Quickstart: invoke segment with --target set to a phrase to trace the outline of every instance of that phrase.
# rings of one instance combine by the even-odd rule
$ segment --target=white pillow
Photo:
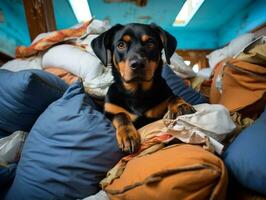
[[[236,55],[238,53],[247,45],[251,42],[254,38],[255,37],[253,33],[248,33],[241,35],[234,39],[225,47],[221,49],[216,50],[212,52],[208,55],[206,57],[208,58],[210,67],[213,69],[218,63],[226,58],[232,57]]]
[[[219,49],[212,52],[208,55],[206,56],[208,59],[210,68],[213,70],[218,63],[226,58],[227,58],[228,55],[227,54],[226,48],[222,48],[224,49]]]
[[[201,77],[205,79],[206,80],[207,80],[211,77],[212,69],[210,68],[202,68],[204,69],[200,69],[197,74],[198,77]]]
[[[41,56],[33,56],[28,58],[22,59],[14,59],[10,61],[9,61],[3,65],[2,65],[1,69],[5,69],[16,72],[17,71],[32,69],[42,69],[41,64],[42,60]]]
[[[245,47],[246,47],[246,45],[250,43],[254,38],[255,37],[254,33],[248,33],[241,35],[238,37],[234,39],[229,43],[228,48],[228,53],[230,56],[234,56]]]
[[[179,76],[182,78],[188,78],[195,77],[196,75],[196,74],[192,69],[190,66],[186,65],[182,57],[180,56],[176,53],[175,53],[171,56],[170,60],[171,64],[170,66],[173,71]],[[166,60],[164,51],[163,50],[162,58],[164,62],[165,64],[166,62]]]
[[[68,71],[77,76],[82,78],[82,80],[90,80],[102,74],[103,70],[103,66],[98,58],[94,55],[82,50],[78,47],[71,45],[63,44],[65,45],[59,45],[54,47],[50,49],[44,54],[42,62],[42,66],[43,68],[54,67],[60,68]]]

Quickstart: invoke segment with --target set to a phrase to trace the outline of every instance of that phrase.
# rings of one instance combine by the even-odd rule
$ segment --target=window
[[[186,0],[186,1],[181,9],[178,14],[174,22],[173,26],[186,26],[198,10],[204,1],[205,0]]]
[[[78,22],[87,21],[91,19],[92,19],[91,13],[89,8],[89,4],[88,4],[87,0],[69,0],[70,3],[74,13],[78,21]]]

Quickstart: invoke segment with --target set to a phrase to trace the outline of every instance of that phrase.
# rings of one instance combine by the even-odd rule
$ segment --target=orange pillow
[[[227,183],[227,172],[222,160],[213,154],[198,146],[183,144],[171,145],[154,153],[139,157],[136,157],[129,161],[121,176],[113,181],[110,185],[107,185],[104,189],[111,200],[129,199],[130,200],[150,200],[161,200],[194,199],[198,200],[215,199],[225,199]]]
[[[68,84],[69,84],[69,85],[73,83],[79,79],[80,78],[76,76],[69,72],[65,70],[60,68],[50,67],[49,68],[45,68],[44,71],[51,73],[57,76],[63,80]]]

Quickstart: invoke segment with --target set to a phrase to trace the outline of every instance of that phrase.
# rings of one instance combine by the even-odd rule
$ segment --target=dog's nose
[[[144,68],[145,67],[145,63],[144,60],[132,60],[130,63],[130,67],[134,70]]]

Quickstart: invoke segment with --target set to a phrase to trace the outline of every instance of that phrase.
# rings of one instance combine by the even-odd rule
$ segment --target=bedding
[[[222,144],[223,140],[236,128],[236,126],[231,118],[229,113],[227,109],[223,106],[218,104],[208,104],[200,104],[193,106],[197,112],[192,114],[182,115],[173,120],[168,120],[167,125],[168,129],[175,132],[176,137],[180,140],[186,143],[195,137],[201,137],[207,139],[213,147],[215,152],[219,155],[221,155],[223,151],[224,146]],[[167,119],[167,114],[165,116]],[[183,140],[181,139],[183,136]]]
[[[190,87],[187,86],[181,78],[177,76],[169,66],[165,65],[162,69],[162,76],[165,80],[167,84],[175,95],[181,97],[187,102],[193,105],[199,104],[202,103],[207,103],[208,101],[203,95],[195,91]]]
[[[27,70],[33,69],[37,69],[41,70],[42,68],[41,61],[42,63],[42,57],[40,56],[34,56],[24,59],[14,59],[8,62],[1,66],[1,69],[4,69],[16,72],[16,71]]]
[[[239,111],[253,104],[263,98],[266,92],[266,81],[265,76],[266,72],[266,68],[262,66],[258,65],[235,59],[229,59],[231,60],[221,62],[215,69],[212,83],[210,93],[210,103],[218,103],[224,105],[230,111]],[[253,113],[249,113],[251,117],[251,115],[256,113],[260,113],[264,110],[265,103],[256,108],[259,110],[253,110]]]
[[[190,66],[186,65],[182,57],[180,56],[176,53],[175,53],[171,56],[170,60],[171,64],[170,65],[171,69],[180,77],[184,79],[187,78],[191,78],[196,76],[196,74],[192,69]],[[166,63],[165,55],[163,51],[162,59],[163,58],[164,63]]]
[[[14,164],[2,165],[0,163],[0,189],[1,187],[0,194],[0,199],[4,199],[4,197],[9,188],[12,183],[13,180],[15,176],[17,164],[16,163],[12,163]]]
[[[21,158],[18,165],[15,179],[6,197],[7,200],[18,198],[22,200],[35,199],[43,200],[56,199],[82,199],[99,191],[98,184],[106,173],[123,155],[119,149],[115,137],[115,131],[109,120],[106,119],[103,114],[97,111],[93,102],[84,92],[84,89],[81,82],[76,82],[68,88],[64,95],[59,99],[51,104],[38,119],[31,130],[23,148]]]
[[[228,169],[233,178],[235,179],[243,186],[259,193],[266,195],[266,159],[265,155],[266,149],[265,143],[266,139],[266,106],[264,111],[258,119],[251,125],[244,130],[230,145],[223,155],[223,158]]]
[[[168,146],[158,151],[144,155],[135,157],[128,162],[126,167],[120,177],[116,179],[108,185],[103,188],[111,200],[126,199],[134,200],[143,199],[150,199],[157,200],[165,199],[169,200],[184,199],[196,199],[200,200],[211,199],[225,199],[227,182],[227,174],[223,161],[211,153],[198,146],[194,145],[181,144]]]
[[[76,39],[86,34],[87,28],[90,24],[92,20],[76,25],[78,26],[68,29],[67,29],[51,32],[48,35],[47,33],[43,36],[39,36],[29,47],[22,46],[18,46],[16,49],[16,58],[24,58],[32,56],[49,48],[57,43],[69,40]]]
[[[0,140],[0,165],[6,165],[17,162],[19,160],[23,145],[28,134],[27,132],[20,131],[16,131],[10,135],[1,139]]]
[[[254,40],[255,36],[255,34],[253,33],[247,33],[242,35],[241,35],[234,39],[226,46],[224,48],[218,49],[212,52],[208,55],[205,57],[207,57],[209,61],[209,65],[212,70],[213,70],[218,63],[227,58],[233,57],[237,54],[253,40]]]
[[[49,104],[61,97],[68,86],[66,83],[59,78],[47,72],[40,70],[25,70],[17,72],[12,72],[8,70],[0,69],[0,130],[4,135],[0,136],[6,136],[18,130],[25,131],[29,131],[40,114],[47,108]]]
[[[52,67],[48,67],[43,70],[50,73],[51,73],[55,75],[65,81],[66,83],[70,85],[77,81],[78,79],[79,81],[79,77],[78,77],[67,71],[63,69],[59,68]]]
[[[79,77],[83,80],[88,80],[88,81],[102,74],[103,70],[103,66],[97,57],[90,54],[83,50],[82,50],[78,47],[71,45],[65,44],[63,45],[59,45],[51,48],[43,55],[42,64],[43,69],[47,68],[48,67],[54,67],[63,69]]]

